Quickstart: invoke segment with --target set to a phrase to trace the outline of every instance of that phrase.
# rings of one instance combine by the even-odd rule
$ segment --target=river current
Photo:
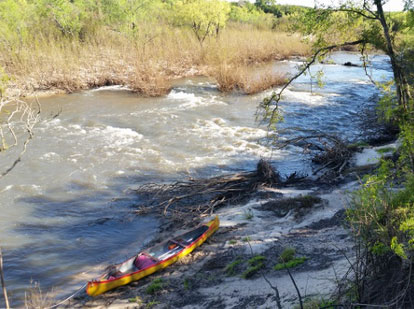
[[[148,182],[166,182],[189,177],[206,177],[254,169],[260,158],[270,158],[283,176],[296,171],[306,175],[312,173],[312,167],[299,146],[277,151],[269,141],[266,126],[257,122],[255,115],[258,103],[272,91],[250,96],[239,94],[221,94],[212,80],[205,78],[192,78],[177,81],[172,91],[163,98],[142,98],[119,87],[108,87],[67,95],[55,96],[41,100],[42,118],[35,129],[35,134],[20,164],[8,175],[0,180],[0,244],[4,252],[5,277],[12,304],[18,306],[22,304],[25,290],[34,282],[38,282],[43,290],[55,289],[58,295],[74,290],[93,277],[109,263],[118,262],[140,250],[156,234],[159,222],[151,217],[136,217],[132,211],[137,198],[131,189]],[[349,140],[363,139],[360,116],[365,109],[373,106],[378,93],[361,67],[341,65],[348,61],[361,65],[358,54],[346,53],[334,53],[331,64],[319,64],[312,67],[312,73],[323,69],[325,86],[320,88],[306,76],[299,78],[286,91],[280,105],[285,121],[278,125],[278,138],[286,139],[316,131],[338,135]],[[369,70],[376,80],[386,80],[392,77],[388,60],[385,56],[374,56]],[[275,70],[293,73],[300,62],[286,61],[273,64]],[[1,170],[6,169],[15,153],[11,151],[3,156]]]

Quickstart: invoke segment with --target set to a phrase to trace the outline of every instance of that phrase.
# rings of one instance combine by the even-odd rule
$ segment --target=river
[[[205,78],[191,78],[177,81],[169,95],[159,98],[142,98],[119,87],[108,87],[66,95],[58,95],[41,100],[42,118],[35,129],[35,134],[21,163],[8,175],[0,180],[0,244],[4,252],[5,277],[12,304],[21,307],[25,290],[34,282],[38,282],[44,292],[54,288],[58,295],[71,292],[91,278],[108,263],[118,262],[140,250],[156,234],[159,223],[154,217],[136,217],[132,211],[137,198],[131,189],[147,182],[165,182],[190,177],[205,177],[245,170],[253,170],[259,159],[272,157],[272,161],[283,176],[295,171],[309,175],[312,168],[300,147],[290,147],[282,151],[274,149],[267,138],[266,126],[257,122],[255,116],[258,103],[272,91],[249,96],[238,94],[221,94],[212,80]],[[332,57],[334,64],[319,64],[312,67],[312,73],[323,68],[325,87],[319,88],[313,80],[312,90],[309,75],[299,78],[287,90],[280,105],[285,121],[279,125],[278,136],[283,139],[318,131],[337,135],[350,140],[363,139],[360,116],[365,109],[373,106],[378,92],[366,76],[363,68],[342,66],[347,60],[360,65],[359,55],[350,53],[335,53]],[[370,70],[377,81],[391,78],[390,66],[386,56],[373,56]],[[300,62],[285,61],[273,64],[274,70],[292,72]],[[4,155],[0,168],[4,171],[15,153],[11,151]]]

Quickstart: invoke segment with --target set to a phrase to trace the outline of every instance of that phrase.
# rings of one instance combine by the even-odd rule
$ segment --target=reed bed
[[[11,78],[8,87],[10,92],[18,90],[21,95],[29,95],[39,91],[70,92],[107,85],[123,85],[138,93],[147,96],[159,96],[168,93],[171,88],[171,80],[176,78],[197,75],[209,75],[217,79],[223,91],[229,91],[224,84],[233,79],[235,83],[234,88],[239,88],[248,93],[254,93],[259,87],[259,78],[248,78],[247,68],[265,62],[309,54],[309,47],[302,43],[299,36],[267,30],[260,30],[249,27],[228,27],[222,31],[219,37],[211,37],[201,46],[189,29],[181,28],[167,28],[144,34],[132,39],[120,33],[109,31],[97,33],[93,37],[82,41],[63,37],[57,38],[53,35],[36,37],[24,43],[19,43],[14,46],[0,45],[0,65]],[[268,74],[261,81],[271,87],[276,84],[280,77]],[[223,66],[245,67],[241,70],[228,70],[223,73]],[[227,76],[227,82],[220,82],[220,74]]]
[[[223,92],[230,92],[236,90],[249,95],[258,93],[267,89],[284,84],[287,80],[287,76],[279,72],[275,72],[272,68],[269,68],[254,70],[249,66],[239,66],[221,65],[213,70],[210,75],[216,80],[219,90]]]

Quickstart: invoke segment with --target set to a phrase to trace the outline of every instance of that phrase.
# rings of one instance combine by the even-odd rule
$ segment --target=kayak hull
[[[219,227],[219,220],[217,216],[214,219],[202,225],[209,227],[203,234],[182,250],[176,254],[164,260],[162,260],[146,268],[130,273],[121,276],[110,280],[97,280],[88,282],[86,289],[87,294],[91,296],[96,296],[118,287],[122,286],[141,279],[154,273],[169,266],[177,261],[183,257],[191,253],[194,249],[198,247],[208,239]]]

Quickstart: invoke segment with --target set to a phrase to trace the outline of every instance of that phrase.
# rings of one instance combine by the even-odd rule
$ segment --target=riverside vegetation
[[[312,64],[337,48],[355,46],[359,49],[366,65],[369,61],[368,50],[381,50],[390,57],[394,78],[390,83],[376,85],[383,90],[378,109],[382,119],[398,129],[398,137],[401,145],[392,159],[382,161],[379,169],[361,180],[361,189],[355,193],[351,207],[347,212],[347,219],[357,243],[355,260],[350,267],[352,275],[341,288],[336,301],[349,306],[372,304],[396,308],[413,307],[414,207],[414,106],[412,95],[413,73],[412,66],[414,43],[413,38],[414,14],[411,0],[406,2],[407,13],[384,14],[382,0],[363,1],[362,6],[351,1],[339,8],[301,9],[286,11],[268,1],[256,1],[255,5],[238,5],[216,0],[161,1],[65,1],[61,0],[27,1],[4,0],[0,4],[0,39],[3,94],[15,91],[22,96],[41,90],[61,90],[69,92],[92,87],[117,84],[124,85],[139,93],[150,96],[162,95],[168,92],[172,78],[200,74],[214,77],[222,91],[240,90],[246,93],[253,93],[284,82],[285,77],[268,72],[258,81],[255,76],[249,76],[245,68],[254,64],[296,55],[314,55],[301,68],[298,74],[304,74]],[[280,119],[278,105],[282,92],[263,101],[264,116],[272,130]],[[226,270],[229,276],[243,263],[236,260]],[[294,251],[289,259],[295,264],[304,262],[306,257],[294,257]],[[263,259],[252,260],[252,267],[262,268]],[[282,257],[280,269],[290,267],[286,259]],[[292,26],[299,34],[289,34],[285,31]],[[242,185],[247,183],[251,187],[246,175],[242,175]],[[310,38],[308,45],[300,41],[302,37]],[[221,179],[215,179],[214,186],[221,186]],[[278,179],[271,175],[272,183],[279,183]],[[287,85],[295,79],[298,75],[288,81]],[[180,189],[188,189],[185,183]]]
[[[299,35],[288,33],[287,19],[296,12],[294,8],[282,10],[259,1],[255,4],[246,3],[241,5],[219,0],[196,0],[174,1],[150,0],[123,1],[57,0],[27,1],[7,0],[0,2],[0,72],[9,79],[3,81],[10,94],[27,95],[41,91],[68,92],[107,85],[123,85],[138,93],[148,96],[158,96],[166,94],[171,88],[171,80],[178,77],[196,75],[207,75],[216,79],[222,91],[237,89],[247,93],[254,93],[284,82],[286,78],[269,70],[260,78],[248,72],[247,68],[255,64],[286,58],[294,55],[303,56],[308,54],[309,48]]]
[[[369,63],[369,55],[367,51],[371,49],[380,50],[389,56],[394,78],[393,80],[383,84],[378,83],[366,72],[370,79],[382,92],[378,107],[379,119],[397,129],[400,145],[396,155],[389,159],[383,159],[377,171],[361,179],[361,188],[353,194],[351,206],[347,212],[347,219],[357,243],[356,254],[351,265],[351,275],[347,284],[341,285],[337,298],[341,305],[350,307],[371,305],[389,308],[412,308],[414,304],[413,266],[414,260],[414,127],[413,74],[412,66],[408,65],[413,59],[414,42],[413,38],[414,16],[414,9],[412,1],[405,1],[405,12],[388,14],[384,12],[383,6],[386,1],[377,0],[369,1],[349,1],[335,8],[324,8],[306,11],[301,17],[301,22],[297,24],[303,35],[313,35],[313,56],[286,85],[307,71],[314,62],[322,59],[333,49],[343,46],[357,46],[361,53],[364,67]],[[275,128],[279,120],[278,103],[284,88],[262,102],[265,118],[269,121],[270,127]],[[339,30],[333,33],[329,30],[333,27]]]

